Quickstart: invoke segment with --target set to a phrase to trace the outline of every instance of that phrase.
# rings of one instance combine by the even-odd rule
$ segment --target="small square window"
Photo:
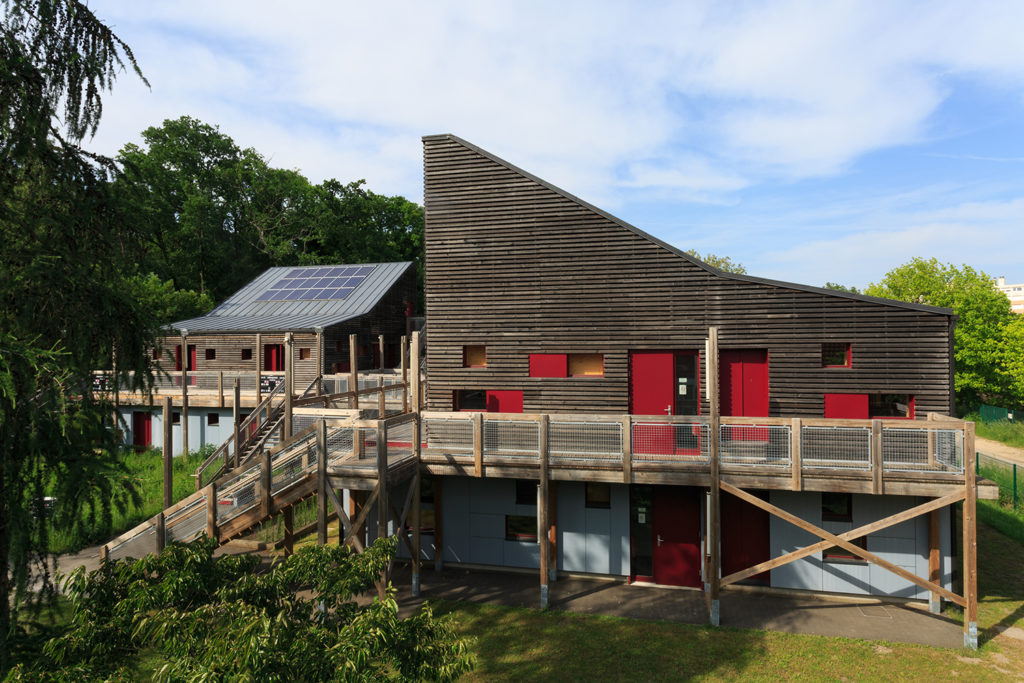
[[[537,482],[532,480],[515,480],[515,501],[516,505],[536,506],[537,502],[538,491],[537,486]]]
[[[847,522],[852,522],[852,495],[848,493],[823,492],[821,495],[822,505],[822,521]]]
[[[307,360],[311,358],[311,348],[299,348],[299,360]]]
[[[821,345],[821,361],[822,367],[835,368],[848,368],[852,367],[852,351],[850,343],[836,342],[826,342]]]
[[[241,360],[252,360],[253,356],[253,349],[249,348],[241,349]]]
[[[181,413],[179,412],[173,412],[172,415],[172,424],[178,425],[181,421]]]
[[[486,391],[482,390],[455,390],[453,399],[454,409],[457,411],[487,411],[487,400]]]
[[[597,482],[587,482],[585,492],[585,508],[610,509],[610,501],[611,497],[610,488],[610,484]]]
[[[216,360],[216,349],[211,348],[207,348],[205,351],[205,360]]]
[[[463,347],[463,367],[486,367],[486,346],[482,345],[469,345]]]
[[[207,415],[207,425],[212,426],[219,425],[219,413],[213,412],[209,412]]]
[[[591,353],[576,353],[568,355],[568,374],[573,377],[600,376],[604,376],[604,365],[603,354]]]
[[[152,354],[152,358],[155,360],[160,360],[162,357],[162,350],[160,349],[153,349]]]
[[[517,541],[536,542],[538,538],[537,531],[537,517],[524,515],[506,515],[506,540],[511,541]]]

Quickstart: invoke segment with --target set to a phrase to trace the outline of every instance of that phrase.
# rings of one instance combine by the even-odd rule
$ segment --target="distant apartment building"
[[[1001,276],[996,278],[996,288],[1005,293],[1010,300],[1013,312],[1020,314],[1024,314],[1024,283],[1016,284],[1007,284],[1004,277]]]

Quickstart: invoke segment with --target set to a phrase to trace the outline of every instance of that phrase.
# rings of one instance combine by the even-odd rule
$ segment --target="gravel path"
[[[977,451],[983,454],[1019,464],[1024,465],[1024,449],[1009,446],[997,441],[976,437],[975,443]]]

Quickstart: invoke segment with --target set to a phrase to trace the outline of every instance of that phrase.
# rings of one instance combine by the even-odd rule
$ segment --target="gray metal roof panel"
[[[190,332],[214,332],[219,331],[242,332],[309,330],[326,327],[369,313],[405,272],[412,266],[412,261],[368,264],[345,264],[279,267],[270,268],[204,316],[172,323],[170,327],[177,330],[186,329]],[[258,297],[273,286],[292,270],[349,266],[373,266],[374,270],[344,299],[313,301],[257,301]]]

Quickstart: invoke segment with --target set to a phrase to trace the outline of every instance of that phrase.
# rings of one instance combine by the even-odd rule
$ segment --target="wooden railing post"
[[[964,647],[976,650],[978,645],[977,615],[978,607],[977,559],[976,500],[977,494],[975,468],[975,426],[973,422],[966,422],[964,426],[964,471],[966,492],[963,504],[963,575],[964,597],[967,604],[964,615]]]
[[[721,544],[720,503],[720,474],[719,465],[720,447],[719,352],[718,327],[709,327],[708,356],[707,360],[711,415],[710,420],[711,441],[710,446],[710,497],[708,550],[709,554],[709,574],[708,581],[710,604],[709,622],[714,626],[718,626],[720,622],[720,548]]]
[[[413,531],[411,560],[412,570],[412,595],[417,598],[420,594],[421,541],[421,467],[420,422],[417,415],[411,423],[412,432],[413,454],[415,462],[415,469],[411,485],[414,490],[412,502],[412,523]],[[403,336],[403,348],[405,338]]]
[[[379,370],[383,370],[385,367],[385,346],[384,335],[378,335],[378,354],[379,358],[378,367]]]
[[[233,383],[233,442],[234,446],[233,461],[234,467],[238,467],[240,458],[240,433],[239,429],[240,425],[240,379],[236,376]]]
[[[631,440],[632,436],[631,429],[631,416],[627,415],[622,418],[621,424],[622,438],[621,436],[623,476],[624,483],[628,484],[632,484],[632,453]]]
[[[158,553],[162,552],[166,546],[166,523],[164,512],[162,511],[156,515],[156,545]]]
[[[272,468],[271,455],[269,450],[264,449],[261,454],[260,477],[262,496],[260,502],[261,512],[261,516],[265,518],[270,517],[273,512],[272,489]]]
[[[883,453],[882,424],[881,420],[872,420],[871,425],[871,447],[872,475],[872,490],[873,494],[882,494],[884,489],[883,476]]]
[[[293,381],[294,377],[294,340],[293,333],[286,333],[285,341],[287,346],[284,381],[285,385],[284,390],[285,395],[284,418],[282,428],[282,439],[286,440],[290,438],[292,434],[292,406],[294,391]]]
[[[262,401],[262,374],[263,352],[261,341],[261,334],[257,333],[255,336],[255,343],[256,347],[254,356],[256,360],[256,385],[255,390],[257,407]]]
[[[209,537],[213,539],[218,539],[217,514],[217,491],[215,483],[211,483],[206,488],[206,503],[207,515],[206,532]]]
[[[936,464],[935,456],[936,452],[936,437],[935,430],[931,429],[927,429],[927,460],[929,469],[936,469]],[[935,413],[929,413],[926,420],[933,423],[935,419]]]
[[[473,414],[472,420],[473,424],[474,444],[474,476],[478,477],[483,477],[484,472],[483,467],[484,436],[483,431],[483,414],[478,412]]]
[[[327,545],[327,524],[328,510],[327,489],[328,485],[326,435],[326,420],[320,418],[317,429],[317,470],[318,474],[317,515],[318,543],[322,545]]]
[[[549,416],[545,414],[540,416],[538,427],[539,455],[539,490],[537,499],[538,523],[540,527],[538,534],[540,545],[540,603],[541,609],[546,609],[549,604],[550,529],[548,505],[549,505]]]
[[[172,413],[171,398],[168,396],[163,398],[163,442],[162,446],[163,466],[163,500],[164,508],[170,507],[173,503],[173,435],[172,426],[173,418]],[[200,490],[200,478],[196,477],[196,490]]]
[[[218,387],[219,407],[224,409],[225,405],[224,393],[223,380],[223,371],[218,371]]]
[[[421,408],[420,399],[420,367],[421,363],[419,346],[420,332],[415,330],[411,335],[410,352],[410,386],[408,387],[410,396],[409,405],[409,409],[415,412],[419,412]]]
[[[386,402],[384,378],[385,377],[381,376],[378,379],[379,396],[378,397],[378,415],[380,419],[384,419],[386,416]]]
[[[189,405],[188,396],[188,368],[191,357],[188,350],[187,341],[187,335],[183,329],[181,340],[181,365],[182,369],[181,373],[182,395],[181,421],[182,437],[182,456],[186,457],[189,449],[188,410]]]
[[[792,474],[791,487],[792,491],[798,491],[802,490],[802,452],[801,448],[802,440],[802,422],[801,418],[793,418],[791,426],[791,441],[790,445],[791,459],[791,470]]]
[[[377,458],[378,494],[377,503],[378,519],[377,538],[383,538],[387,536],[388,514],[388,449],[387,445],[388,429],[386,421],[382,419],[376,422]]]
[[[349,377],[349,392],[352,392],[350,407],[356,410],[359,406],[358,389],[358,338],[356,334],[349,334],[349,341],[350,372]]]
[[[408,371],[408,354],[409,352],[407,336],[402,336],[400,342],[400,356],[401,378],[403,389],[403,413],[409,412],[409,394]]]

